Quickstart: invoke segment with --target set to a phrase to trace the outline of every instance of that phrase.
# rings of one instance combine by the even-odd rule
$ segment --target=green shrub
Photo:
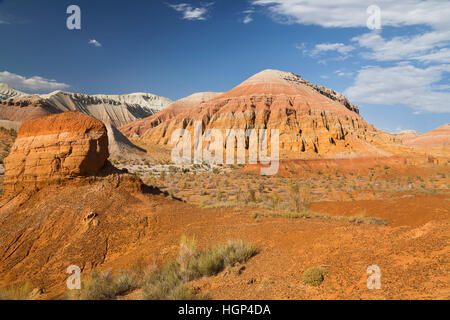
[[[303,279],[302,279],[304,284],[312,286],[320,286],[324,279],[327,274],[327,270],[321,267],[311,267],[306,270],[303,275]]]
[[[281,216],[285,218],[294,219],[311,218],[316,216],[307,210],[303,209],[302,211],[292,212],[286,211],[281,213]]]

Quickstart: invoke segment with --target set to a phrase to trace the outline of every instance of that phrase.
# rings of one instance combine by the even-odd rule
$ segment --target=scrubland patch
[[[207,299],[207,297],[189,287],[189,282],[204,277],[214,276],[229,266],[245,263],[257,253],[257,249],[243,240],[235,240],[214,246],[202,251],[198,251],[198,244],[195,238],[182,237],[178,256],[175,261],[170,261],[161,267],[147,268],[141,266],[130,271],[121,271],[117,273],[92,271],[88,278],[82,281],[81,290],[71,290],[65,297],[70,300],[112,300],[136,290],[141,290],[141,298],[147,300],[176,300]],[[16,290],[14,296],[19,296],[20,291]]]
[[[307,269],[304,273],[302,278],[303,284],[311,286],[320,286],[328,273],[327,270],[322,267],[314,266],[316,267],[311,267]]]
[[[197,243],[195,239],[183,237],[181,241],[180,251],[176,262],[170,262],[161,268],[154,271],[150,275],[144,282],[143,291],[143,298],[154,300],[171,300],[204,299],[205,297],[195,292],[189,288],[188,283],[193,280],[218,274],[228,266],[233,266],[238,263],[244,263],[257,253],[257,249],[253,246],[241,240],[229,241],[225,244],[221,244],[209,248],[204,251],[199,252]]]
[[[93,269],[87,280],[82,281],[81,290],[71,290],[67,297],[70,300],[110,300],[114,299],[118,296],[123,295],[137,288],[138,283],[137,282],[136,275],[126,271],[121,271],[116,275],[114,275],[110,272],[105,272],[101,273]]]
[[[25,283],[12,284],[7,286],[1,287],[0,288],[0,300],[29,300],[31,294],[33,290],[33,285],[29,282],[23,282]]]

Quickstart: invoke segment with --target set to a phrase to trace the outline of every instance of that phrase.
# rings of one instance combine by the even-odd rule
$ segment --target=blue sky
[[[74,92],[116,94],[136,92],[148,92],[176,99],[201,91],[227,91],[257,72],[269,68],[293,72],[314,83],[327,86],[347,95],[354,104],[358,105],[364,118],[379,128],[391,131],[410,129],[425,132],[450,121],[450,2],[434,0],[427,1],[415,0],[402,1],[384,0],[373,1],[355,0],[338,1],[318,0],[287,0],[145,1],[130,0],[126,1],[0,0],[0,82],[5,82],[22,91],[44,93],[59,89]],[[68,30],[66,26],[67,7],[74,4],[81,8],[81,30]],[[375,13],[366,9],[374,3],[380,8],[381,30],[368,29],[367,21]]]

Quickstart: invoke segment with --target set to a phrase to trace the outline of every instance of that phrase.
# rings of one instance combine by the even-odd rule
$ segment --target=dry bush
[[[322,282],[323,282],[325,277],[328,273],[324,268],[320,267],[313,267],[309,268],[304,272],[302,280],[303,280],[303,283],[312,286],[320,286]]]
[[[282,199],[280,195],[276,191],[269,199],[270,207],[274,209],[279,208],[282,201]]]
[[[180,268],[180,264],[173,263],[168,263],[163,267],[151,273],[149,277],[145,281],[143,288],[143,299],[148,300],[190,300],[194,298],[195,294],[187,285],[187,283],[183,276],[183,273]]]
[[[143,298],[150,300],[176,300],[203,299],[204,297],[199,296],[188,287],[188,282],[205,276],[211,276],[221,272],[226,266],[245,262],[257,253],[256,248],[241,240],[234,241],[230,241],[226,244],[215,246],[202,252],[197,251],[198,246],[195,238],[190,238],[182,237],[180,250],[176,263],[170,262],[161,268],[154,271],[145,279],[143,289]]]
[[[30,295],[33,289],[32,284],[29,282],[24,282],[26,283],[15,284],[3,287],[0,287],[0,300],[26,300],[30,299]]]
[[[249,189],[245,200],[246,200],[246,203],[255,203],[257,202],[256,195],[256,191],[253,189]]]
[[[72,290],[66,298],[70,300],[110,300],[114,299],[118,296],[122,295],[137,288],[136,277],[132,274],[125,271],[120,271],[116,277],[109,272],[100,273],[94,269],[91,273],[88,279],[82,282],[81,286],[81,290]]]
[[[178,263],[182,272],[183,272],[189,268],[189,265],[188,265],[191,260],[195,258],[198,253],[198,243],[195,237],[191,238],[185,237],[187,236],[182,236],[180,243],[180,247],[179,252],[177,259],[177,263]]]
[[[291,210],[298,213],[300,212],[309,210],[311,202],[311,189],[309,185],[305,184],[301,185],[295,184],[291,186],[288,192],[288,197],[290,205]]]
[[[220,272],[228,266],[232,266],[238,263],[244,263],[257,253],[256,248],[249,244],[241,240],[229,241],[225,244],[215,246],[201,253],[194,259],[190,261],[188,272],[188,278],[193,279],[205,276],[211,276]]]

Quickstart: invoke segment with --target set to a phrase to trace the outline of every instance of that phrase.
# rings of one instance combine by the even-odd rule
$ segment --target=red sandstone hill
[[[132,122],[126,125],[119,128],[120,131],[128,137],[139,136],[145,133],[149,129],[154,127],[165,121],[167,121],[175,117],[180,114],[185,112],[207,101],[220,95],[222,93],[208,92],[199,92],[201,93],[196,93],[189,96],[176,101],[170,105],[165,109],[149,117]]]
[[[167,145],[173,131],[179,128],[193,130],[193,120],[202,120],[206,129],[214,128],[223,130],[230,129],[236,129],[267,128],[280,130],[280,147],[283,155],[293,158],[305,158],[321,156],[334,157],[349,157],[367,155],[389,155],[386,146],[398,142],[394,137],[382,131],[367,123],[359,114],[358,108],[350,103],[344,96],[330,89],[314,85],[295,74],[274,70],[265,70],[253,76],[231,90],[197,106],[180,113],[160,123],[153,123],[139,138],[148,143]],[[124,131],[129,133],[134,131]],[[130,124],[128,128],[134,125]]]
[[[450,124],[446,124],[439,127],[427,133],[406,139],[403,141],[406,145],[420,149],[439,149],[450,150]]]

